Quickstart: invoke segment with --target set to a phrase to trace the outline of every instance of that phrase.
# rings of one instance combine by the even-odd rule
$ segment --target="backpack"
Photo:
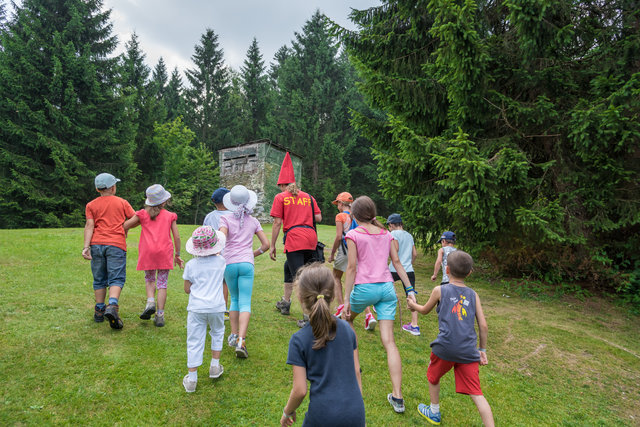
[[[345,231],[343,228],[342,236],[342,240],[341,245],[343,249],[345,254],[347,254],[347,248],[346,241],[345,237],[348,231],[352,230],[358,227],[356,220],[352,217],[351,219],[351,223],[349,229]],[[350,214],[350,212],[346,211],[343,212]]]

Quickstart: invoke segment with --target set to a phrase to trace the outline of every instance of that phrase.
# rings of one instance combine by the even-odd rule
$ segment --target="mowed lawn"
[[[170,274],[165,328],[137,318],[145,303],[143,272],[136,271],[139,228],[129,233],[128,278],[120,300],[124,329],[119,332],[93,322],[93,295],[90,263],[82,258],[83,230],[78,229],[0,230],[0,425],[41,425],[64,424],[101,425],[277,425],[291,388],[291,368],[285,364],[289,338],[297,329],[295,321],[302,316],[299,303],[293,303],[291,316],[282,316],[273,306],[282,293],[283,254],[280,244],[277,263],[270,260],[266,254],[257,259],[251,321],[247,343],[249,359],[236,359],[233,350],[225,345],[221,361],[226,371],[218,381],[207,378],[210,353],[206,350],[196,393],[186,394],[181,383],[186,371],[186,304],[180,270]],[[489,324],[488,366],[480,368],[483,391],[491,405],[498,426],[543,425],[640,425],[640,318],[629,315],[625,307],[597,297],[581,300],[570,298],[523,299],[480,273],[471,276],[467,283],[479,292]],[[437,316],[433,313],[420,318],[421,336],[417,338],[401,330],[400,318],[395,322],[396,338],[403,361],[403,390],[407,412],[395,415],[385,398],[391,387],[378,329],[374,333],[363,330],[363,318],[356,319],[368,426],[406,426],[427,424],[416,412],[417,403],[429,401],[426,377],[430,343],[437,335]],[[441,405],[444,426],[480,425],[480,419],[469,397],[455,394],[452,374],[442,380]],[[418,301],[424,304],[434,284],[431,280],[434,254],[420,255],[416,267]],[[329,245],[333,241],[334,227],[320,226],[320,239]],[[183,246],[196,226],[180,225]],[[405,304],[400,304],[402,323],[410,319]],[[300,426],[309,397],[297,412]]]

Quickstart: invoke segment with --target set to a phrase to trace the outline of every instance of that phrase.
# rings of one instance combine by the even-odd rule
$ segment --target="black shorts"
[[[287,259],[284,265],[284,283],[292,283],[295,279],[295,277],[299,269],[303,266],[314,261],[314,255],[315,251],[311,250],[298,250],[300,251],[287,252],[286,255]]]
[[[415,287],[415,273],[413,272],[408,272],[406,273],[409,279],[411,285]],[[395,281],[399,281],[401,280],[397,272],[391,272],[393,279],[394,283]]]

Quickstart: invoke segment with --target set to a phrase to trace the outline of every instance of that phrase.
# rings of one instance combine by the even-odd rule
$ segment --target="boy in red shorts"
[[[449,254],[446,272],[449,276],[449,283],[434,287],[429,299],[425,305],[420,305],[407,298],[409,308],[423,314],[428,314],[435,306],[438,314],[439,334],[431,344],[431,353],[427,376],[431,401],[431,405],[418,404],[418,412],[432,424],[439,425],[441,421],[441,415],[439,405],[440,378],[453,368],[457,393],[470,395],[480,414],[484,426],[494,426],[493,415],[489,404],[481,391],[479,377],[479,365],[488,365],[486,350],[488,329],[479,298],[475,292],[464,284],[464,279],[472,272],[473,258],[465,252],[459,250]],[[474,324],[478,320],[479,346]]]

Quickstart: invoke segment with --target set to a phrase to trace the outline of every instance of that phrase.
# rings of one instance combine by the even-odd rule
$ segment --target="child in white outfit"
[[[209,372],[209,378],[217,378],[221,376],[224,370],[220,360],[225,330],[224,321],[225,304],[222,289],[222,285],[225,268],[225,259],[219,255],[224,247],[226,239],[225,235],[209,226],[203,226],[196,229],[186,244],[186,251],[196,257],[187,262],[183,275],[185,291],[189,296],[187,323],[187,361],[188,373],[183,379],[183,386],[187,392],[194,392],[197,384],[197,369],[202,363],[206,336],[207,324],[210,328],[212,357]]]

